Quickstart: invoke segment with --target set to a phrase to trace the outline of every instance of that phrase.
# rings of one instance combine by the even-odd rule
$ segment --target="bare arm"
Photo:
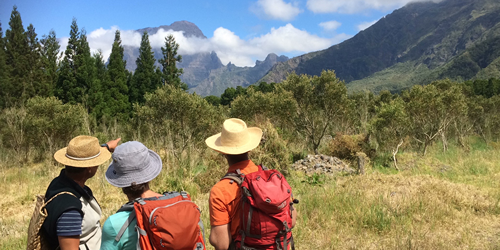
[[[290,227],[294,228],[296,223],[297,217],[297,211],[295,207],[292,211],[292,226]]]
[[[60,247],[61,250],[78,250],[79,248],[80,240],[79,236],[58,236],[58,239]]]
[[[231,239],[230,227],[229,223],[224,225],[216,226],[212,226],[210,235],[209,240],[210,244],[215,247],[216,250],[226,250],[229,248]]]

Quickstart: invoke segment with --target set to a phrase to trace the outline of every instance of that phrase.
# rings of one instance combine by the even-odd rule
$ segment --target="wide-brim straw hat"
[[[104,163],[111,158],[111,154],[106,147],[101,147],[97,138],[90,136],[77,136],[70,141],[67,147],[61,149],[57,151],[54,155],[55,160],[60,163],[67,166],[78,167],[84,167],[82,168],[98,166]]]
[[[156,153],[137,141],[130,141],[117,146],[112,155],[113,160],[107,170],[105,175],[108,182],[114,186],[122,188],[132,186],[133,183],[138,184],[146,183],[158,176],[162,169],[162,162],[160,156]]]
[[[262,136],[262,129],[255,127],[250,127],[248,128],[246,124],[243,120],[235,118],[231,118],[224,121],[222,129],[222,132],[212,136],[206,139],[205,141],[208,147],[222,153],[230,155],[236,155],[245,153],[252,150],[258,146],[261,140]]]

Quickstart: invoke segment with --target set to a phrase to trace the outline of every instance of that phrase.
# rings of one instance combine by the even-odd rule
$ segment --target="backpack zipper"
[[[186,202],[193,203],[192,201],[186,200],[180,200],[182,201],[178,201],[174,203],[170,204],[166,206],[160,207],[155,208],[151,213],[149,218],[149,222],[150,224],[152,223],[152,219],[154,214],[156,211],[157,210],[161,208],[167,208],[173,206],[182,202]]]

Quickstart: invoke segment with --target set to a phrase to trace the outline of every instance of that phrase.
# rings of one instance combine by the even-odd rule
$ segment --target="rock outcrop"
[[[328,174],[332,175],[341,174],[355,174],[358,172],[353,168],[339,159],[340,158],[324,155],[307,155],[307,157],[296,162],[290,167],[295,170],[303,171],[308,174],[316,173],[321,174]]]

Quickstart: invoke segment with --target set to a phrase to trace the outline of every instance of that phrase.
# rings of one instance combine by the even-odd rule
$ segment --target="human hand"
[[[120,142],[121,138],[116,138],[118,139],[111,140],[106,143],[108,146],[110,152],[114,152],[115,148],[117,147],[119,142]]]

